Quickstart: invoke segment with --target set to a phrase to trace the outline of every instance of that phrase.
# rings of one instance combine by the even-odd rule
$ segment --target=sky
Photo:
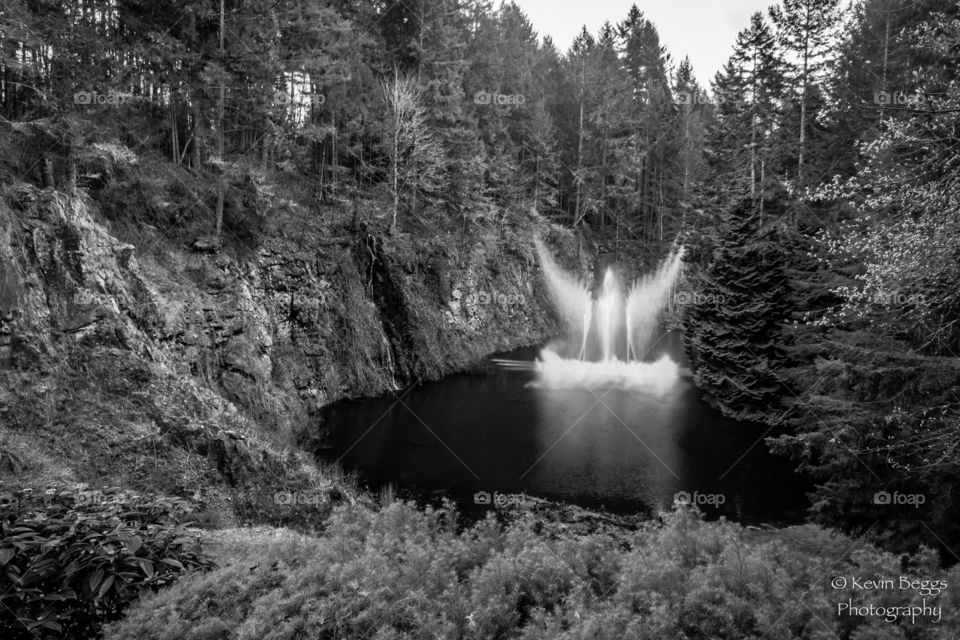
[[[630,6],[635,3],[648,19],[652,21],[659,31],[662,43],[666,45],[675,65],[688,55],[700,84],[705,87],[730,56],[737,33],[748,26],[750,15],[759,10],[765,14],[768,6],[776,4],[776,0],[514,0],[527,15],[536,31],[542,36],[550,35],[560,51],[565,52],[583,25],[594,35],[607,20],[615,25],[627,16]]]

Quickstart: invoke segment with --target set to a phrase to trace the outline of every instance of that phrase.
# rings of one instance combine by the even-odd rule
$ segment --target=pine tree
[[[745,191],[762,203],[770,178],[779,172],[781,165],[777,133],[782,119],[784,79],[784,63],[780,57],[775,37],[759,12],[751,17],[750,26],[739,33],[731,57],[714,80],[714,93],[717,103],[717,117],[711,132],[711,145],[715,152],[713,166],[715,171],[714,178],[718,184],[735,184],[740,191]]]
[[[532,111],[531,135],[527,144],[521,169],[526,183],[526,191],[533,210],[539,212],[553,213],[559,208],[559,185],[558,178],[560,170],[560,164],[558,156],[556,130],[544,97],[540,97],[531,107]]]
[[[469,18],[462,0],[420,0],[416,4],[419,27],[415,49],[417,57],[417,78],[422,85],[428,125],[443,149],[446,156],[443,188],[447,196],[444,201],[447,210],[467,222],[477,210],[477,205],[483,202],[484,151],[465,91],[465,78],[468,72],[467,45],[470,37]]]
[[[805,159],[807,143],[807,129],[815,114],[810,108],[811,96],[811,85],[818,81],[829,64],[834,46],[835,32],[842,18],[841,0],[784,0],[782,8],[778,6],[770,8],[770,15],[778,30],[778,36],[783,46],[792,56],[790,63],[792,87],[799,105],[798,174],[798,183],[802,186],[805,182]]]
[[[34,62],[42,47],[42,40],[36,36],[40,27],[36,23],[36,16],[28,8],[24,0],[11,0],[0,6],[0,111],[10,118],[21,118],[43,103],[45,81],[42,68]]]
[[[560,175],[562,168],[560,157],[560,139],[553,110],[555,99],[551,92],[550,80],[562,74],[560,57],[551,40],[546,39],[537,49],[533,77],[537,80],[534,85],[532,99],[533,103],[530,107],[530,136],[525,155],[524,170],[528,180],[527,192],[533,204],[534,209],[539,212],[558,213],[561,205],[560,198]]]
[[[707,125],[710,117],[709,106],[699,99],[706,94],[695,78],[689,57],[685,57],[678,68],[675,79],[674,89],[675,95],[682,96],[678,112],[680,137],[679,155],[678,159],[682,174],[679,205],[681,210],[680,231],[685,232],[687,228],[687,213],[691,206],[691,201],[700,183],[707,176],[707,165],[704,153]]]
[[[475,95],[510,96],[511,103],[503,105],[494,102],[476,105],[478,126],[490,159],[486,174],[486,186],[492,200],[502,207],[509,208],[523,203],[529,205],[535,193],[530,180],[536,180],[538,161],[542,164],[553,133],[549,115],[543,109],[542,90],[538,87],[536,69],[540,56],[536,34],[526,16],[513,2],[507,2],[494,15],[477,19],[469,57],[473,62],[467,83]],[[499,46],[491,47],[490,42],[497,42]]]
[[[761,194],[762,198],[766,188],[766,176],[778,168],[773,165],[772,133],[778,127],[779,103],[782,98],[784,78],[784,64],[777,47],[776,39],[760,13],[752,14],[750,27],[739,34],[735,46],[734,57],[743,72],[743,85],[746,92],[741,98],[744,114],[749,120],[751,195]]]
[[[350,144],[352,136],[365,133],[364,114],[368,117],[372,110],[371,97],[376,95],[372,57],[368,49],[375,40],[362,31],[357,31],[353,22],[331,7],[302,3],[297,0],[287,0],[287,4],[278,5],[278,22],[282,25],[279,54],[283,64],[283,94],[291,97],[288,106],[279,113],[285,116],[278,124],[284,134],[304,136],[310,143],[311,174],[315,176],[319,195],[325,197],[337,188],[343,155],[357,173],[360,150]],[[271,150],[269,136],[261,136],[264,156]],[[349,14],[362,21],[364,14],[354,11]]]
[[[588,71],[592,70],[593,59],[596,54],[596,41],[584,26],[575,40],[565,60],[565,64],[570,82],[575,92],[575,109],[572,127],[567,130],[575,133],[575,138],[570,155],[572,160],[566,164],[572,169],[572,226],[580,225],[590,208],[585,191],[585,184],[588,179],[588,174],[585,153],[585,146],[587,135],[587,123],[586,116],[591,98]]]
[[[724,217],[716,242],[702,276],[704,287],[685,316],[685,346],[697,387],[709,396],[727,415],[772,424],[777,422],[785,391],[779,372],[785,364],[785,341],[783,327],[787,319],[788,283],[786,273],[787,256],[775,232],[768,227],[761,228],[758,203],[751,197],[740,200]],[[765,209],[776,211],[782,204],[768,201]]]
[[[586,141],[590,149],[591,164],[585,172],[591,208],[595,215],[595,222],[600,226],[604,226],[613,218],[620,219],[616,210],[622,191],[618,188],[630,179],[619,171],[616,150],[628,136],[631,128],[630,115],[631,108],[629,80],[621,67],[616,48],[616,36],[613,26],[607,22],[600,30],[590,76],[591,102],[587,112],[588,131]]]
[[[824,154],[830,157],[833,173],[848,177],[854,172],[859,158],[858,141],[876,138],[884,119],[910,116],[896,110],[899,105],[891,104],[896,97],[916,93],[918,67],[928,69],[939,63],[934,52],[918,49],[915,28],[943,6],[936,0],[909,2],[905,0],[867,0],[847,23],[836,51],[836,66],[826,80],[826,92],[831,98],[827,120],[832,124]]]
[[[633,139],[629,144],[633,151],[632,157],[624,154],[624,159],[633,159],[628,171],[634,176],[634,198],[637,208],[636,214],[642,227],[642,237],[648,240],[663,241],[667,235],[665,223],[671,203],[676,201],[679,181],[671,179],[678,175],[675,164],[679,133],[668,74],[670,59],[655,27],[634,4],[626,19],[617,26],[623,63],[630,81],[631,111]]]

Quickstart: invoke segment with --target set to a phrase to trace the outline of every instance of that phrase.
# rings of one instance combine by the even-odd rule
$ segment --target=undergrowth
[[[58,485],[42,490],[20,489],[7,493],[0,484],[0,627],[6,640],[46,638],[78,639],[95,637],[103,623],[116,619],[143,591],[166,586],[186,572],[213,568],[212,562],[204,555],[198,534],[180,523],[191,507],[187,501],[174,498],[156,498],[122,490],[88,491],[85,485]]]
[[[450,508],[420,510],[394,501],[379,511],[358,507],[336,509],[323,535],[312,537],[277,529],[231,530],[216,533],[215,554],[222,568],[188,577],[135,605],[125,619],[106,630],[107,639],[206,640],[221,638],[288,640],[295,638],[488,638],[726,639],[763,638],[947,638],[960,622],[960,598],[948,589],[926,601],[942,608],[938,624],[924,617],[887,622],[881,618],[837,615],[837,604],[852,598],[858,606],[919,604],[920,591],[861,591],[831,587],[835,576],[890,577],[901,575],[956,584],[960,571],[943,572],[929,551],[904,559],[863,546],[814,526],[798,527],[773,535],[725,523],[704,523],[696,513],[680,508],[637,532],[627,550],[607,536],[547,532],[532,515],[504,526],[490,518],[458,532],[456,513]]]

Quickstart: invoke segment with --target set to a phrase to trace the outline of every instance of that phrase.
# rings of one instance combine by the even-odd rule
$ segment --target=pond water
[[[691,500],[710,517],[724,516],[741,522],[785,524],[803,520],[808,483],[796,475],[789,460],[771,454],[762,438],[776,435],[765,427],[728,420],[704,402],[688,376],[683,376],[664,394],[656,395],[614,387],[549,389],[532,386],[537,374],[529,368],[496,368],[492,374],[458,374],[381,398],[339,403],[327,408],[322,420],[328,431],[320,455],[356,472],[371,490],[392,484],[402,496],[426,500],[444,495],[458,502],[466,512],[495,507],[499,494],[521,493],[622,513],[653,513],[670,508],[677,496]],[[665,353],[685,368],[680,332],[664,332],[648,356],[654,361]],[[532,362],[540,350],[527,348],[504,357]]]

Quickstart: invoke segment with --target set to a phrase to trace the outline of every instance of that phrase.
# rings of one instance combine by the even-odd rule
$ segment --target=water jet
[[[626,291],[614,266],[607,267],[600,286],[595,292],[574,275],[560,267],[542,243],[538,241],[536,248],[553,300],[565,326],[566,337],[552,343],[542,351],[534,366],[539,375],[532,384],[548,388],[613,386],[660,395],[668,392],[680,375],[679,365],[666,355],[652,362],[649,357],[661,312],[668,303],[681,270],[683,249],[677,247],[667,256],[655,271],[638,279]]]

